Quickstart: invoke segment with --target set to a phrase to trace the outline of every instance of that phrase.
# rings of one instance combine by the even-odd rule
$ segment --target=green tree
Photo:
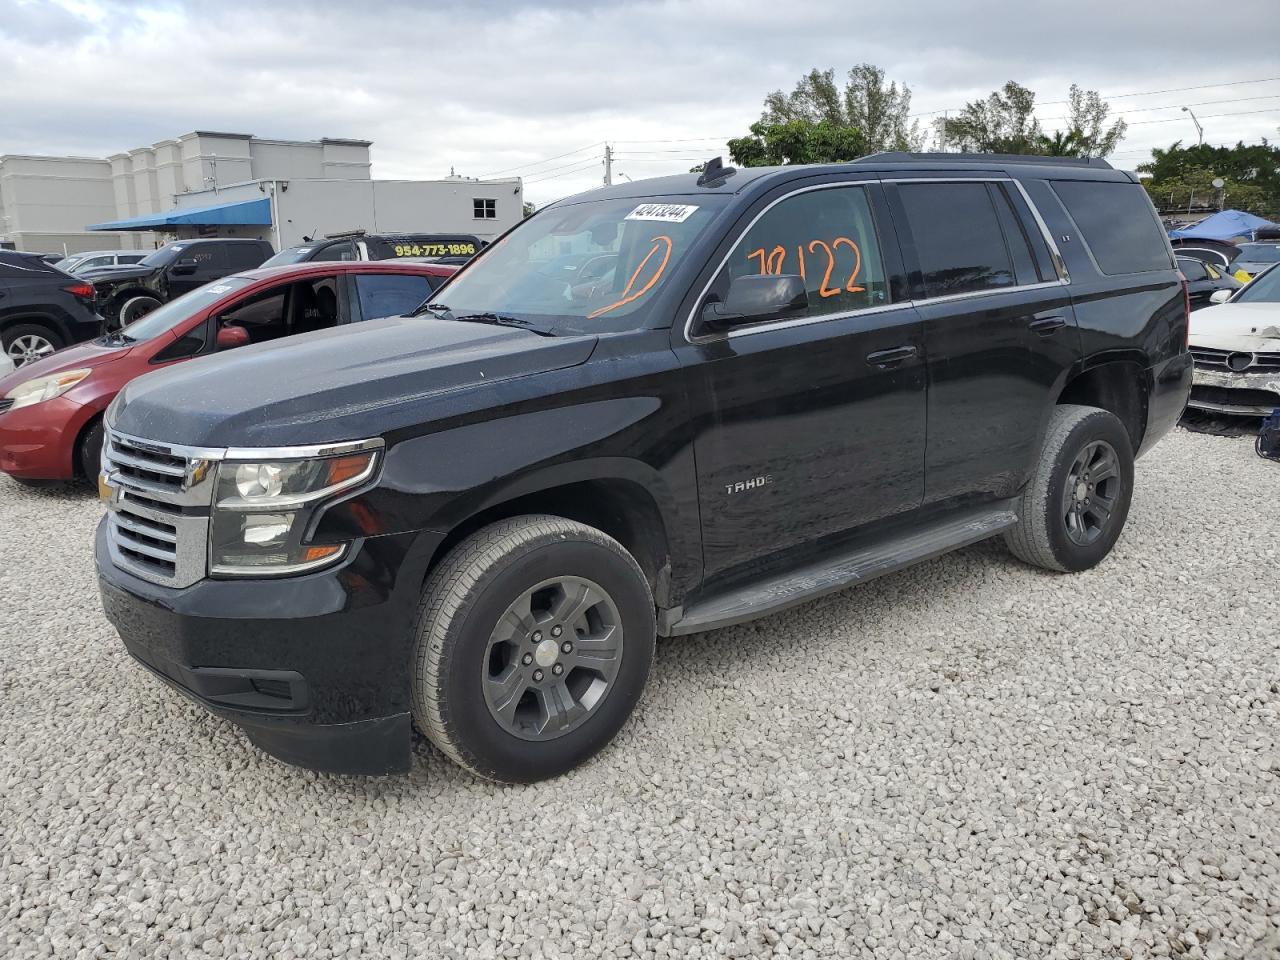
[[[884,70],[864,62],[849,70],[843,88],[837,84],[833,70],[821,71],[815,68],[803,77],[789,94],[779,90],[770,93],[765,99],[761,121],[769,126],[800,121],[815,125],[824,122],[834,127],[850,127],[861,131],[866,150],[870,152],[886,150],[920,150],[924,139],[917,121],[910,121],[911,90],[906,86],[893,82],[886,84]]]
[[[850,161],[867,154],[865,139],[857,128],[835,124],[825,120],[814,123],[800,118],[786,122],[776,123],[757,122],[750,127],[750,135],[728,141],[731,158],[737,163],[745,167],[842,162]]]
[[[1218,190],[1211,185],[1215,177],[1225,181],[1223,201],[1226,207],[1239,209],[1272,219],[1280,215],[1280,147],[1273,145],[1264,138],[1259,144],[1246,144],[1241,141],[1231,148],[1201,144],[1184,147],[1180,140],[1167,147],[1152,150],[1152,160],[1137,168],[1152,175],[1144,183],[1157,207],[1171,210],[1184,209],[1193,203],[1216,203],[1219,199]]]
[[[947,145],[962,151],[1084,157],[1102,157],[1112,153],[1126,132],[1127,124],[1121,119],[1107,127],[1110,106],[1094,91],[1085,91],[1074,84],[1070,86],[1067,128],[1047,135],[1035,115],[1035,92],[1011,80],[985,99],[969,102],[957,117],[940,120],[939,128]]]
[[[957,116],[940,120],[939,125],[947,147],[965,152],[1020,154],[1035,154],[1040,148],[1043,132],[1039,122],[1034,116],[1035,92],[1010,80],[1000,90],[994,91],[986,98],[969,102]]]

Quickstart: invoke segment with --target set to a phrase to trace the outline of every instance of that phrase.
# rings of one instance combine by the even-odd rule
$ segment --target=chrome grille
[[[1227,359],[1236,354],[1250,355],[1248,351],[1236,351],[1198,346],[1193,345],[1189,348],[1195,365],[1204,369],[1233,370]],[[1258,352],[1252,354],[1252,363],[1247,367],[1236,372],[1263,372],[1280,371],[1280,352]]]
[[[12,399],[4,398],[0,398],[0,413],[2,413],[9,409],[13,405],[14,401]]]
[[[217,452],[150,442],[107,430],[101,467],[110,488],[108,538],[113,562],[137,576],[166,586],[185,587],[201,579],[206,574],[209,519]]]

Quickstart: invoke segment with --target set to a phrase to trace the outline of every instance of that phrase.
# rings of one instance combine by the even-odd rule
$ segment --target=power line
[[[1100,95],[1109,100],[1125,98],[1184,92],[1197,90],[1280,81],[1280,77],[1249,80],[1241,80],[1179,88],[1173,88],[1151,91]],[[962,110],[963,106],[952,107],[912,114],[908,118],[915,118],[935,115],[941,113]],[[1044,106],[1069,103],[1069,99],[1053,101],[1042,101],[1038,106]]]
[[[563,168],[554,168],[564,172],[554,173],[546,172],[550,175],[537,175],[523,180],[526,185],[560,178],[589,170],[593,167],[599,166],[600,160],[593,158],[586,161],[580,161],[576,164],[570,164]]]
[[[565,158],[603,145],[603,141],[599,141],[571,151],[567,153],[519,165],[482,175],[481,179],[494,176],[498,174],[524,169],[533,166],[538,166],[542,164]]]
[[[1217,117],[1224,117],[1276,112],[1280,112],[1280,106],[1256,110],[1231,112],[1204,115],[1199,119],[1209,119]],[[1179,117],[1154,120],[1136,121],[1129,126],[1172,122],[1176,122],[1183,119]]]

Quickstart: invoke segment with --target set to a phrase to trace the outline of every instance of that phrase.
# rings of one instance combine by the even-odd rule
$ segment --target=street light
[[[1192,112],[1188,106],[1182,106],[1181,111],[1188,113],[1194,124],[1198,133],[1198,145],[1203,145],[1203,130],[1202,126],[1196,117],[1193,111]]]

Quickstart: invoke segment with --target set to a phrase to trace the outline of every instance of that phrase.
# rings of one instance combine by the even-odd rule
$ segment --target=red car
[[[219,351],[343,324],[405,314],[427,300],[457,266],[397,261],[355,261],[351,262],[312,262],[251,270],[216,280],[161,306],[119,332],[63,350],[21,367],[0,380],[0,470],[21,481],[95,478],[99,470],[103,412],[125,384],[149,371]]]

